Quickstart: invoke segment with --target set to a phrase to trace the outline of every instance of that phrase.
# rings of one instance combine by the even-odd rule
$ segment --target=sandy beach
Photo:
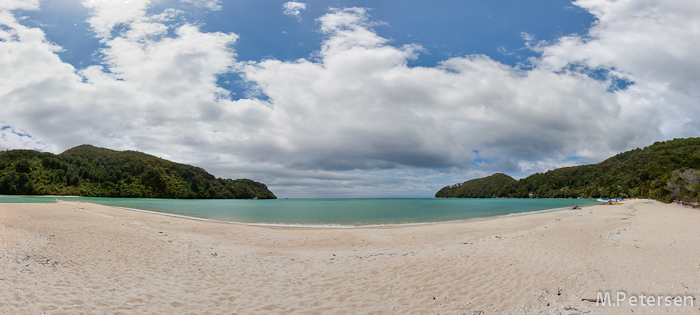
[[[617,206],[601,206],[462,222],[386,228],[325,229],[262,227],[202,221],[69,201],[52,204],[0,204],[0,314],[381,314],[631,314],[665,313],[700,314],[700,210],[645,200],[633,200]],[[600,292],[609,292],[611,297],[626,296],[618,305],[595,305]],[[683,298],[683,305],[665,303]]]

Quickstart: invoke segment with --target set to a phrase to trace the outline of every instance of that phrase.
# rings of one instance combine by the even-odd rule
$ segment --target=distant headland
[[[537,173],[517,181],[508,175],[499,173],[483,178],[475,179],[442,188],[434,196],[440,198],[595,198],[603,197],[648,198],[669,202],[674,201],[697,207],[700,203],[700,138],[689,138],[658,142],[642,149],[637,148],[617,155],[597,164],[561,168],[542,173]]]
[[[275,195],[262,183],[247,179],[228,179],[218,178],[198,167],[173,162],[140,152],[132,151],[118,151],[86,145],[80,145],[57,155],[50,153],[31,150],[12,150],[0,152],[0,194],[17,195],[76,195],[92,197],[170,198],[205,199],[276,199]]]

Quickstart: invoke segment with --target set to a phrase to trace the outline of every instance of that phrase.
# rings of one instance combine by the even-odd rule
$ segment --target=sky
[[[279,198],[364,197],[431,197],[444,186],[500,172],[519,178],[560,167],[597,163],[620,152],[675,138],[698,137],[700,128],[700,1],[627,0],[527,1],[520,0],[368,1],[88,0],[0,0],[0,149],[30,149],[58,153],[84,143],[117,150],[136,150],[181,163],[199,166],[220,178],[248,178],[265,183]]]

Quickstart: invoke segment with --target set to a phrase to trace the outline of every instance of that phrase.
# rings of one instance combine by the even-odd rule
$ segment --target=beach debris
[[[51,259],[42,259],[37,261],[38,264],[45,265],[46,267],[46,265],[54,267],[58,266],[60,263]]]
[[[575,306],[577,305],[570,305],[572,306],[568,306],[564,307],[564,310],[571,311],[579,311],[579,309]]]
[[[596,299],[584,298],[581,300],[583,301],[595,303],[602,303],[603,301],[597,298]]]

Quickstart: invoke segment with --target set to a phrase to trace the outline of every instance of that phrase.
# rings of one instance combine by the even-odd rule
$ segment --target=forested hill
[[[0,152],[0,194],[49,195],[75,195],[97,197],[137,197],[160,198],[242,199],[272,199],[277,198],[264,184],[247,179],[227,179],[217,178],[201,168],[177,163],[135,151],[117,151],[86,145],[81,145],[57,155],[29,150],[15,150]]]
[[[658,200],[696,203],[700,197],[700,138],[687,138],[655,143],[650,146],[621,153],[598,164],[561,168],[543,173],[538,173],[519,180],[510,182],[490,180],[486,193],[489,197],[534,198],[621,197],[654,198]],[[472,181],[459,185],[447,186],[436,193],[436,197],[454,197],[467,198],[471,195],[484,193],[472,189],[464,190],[464,186]]]
[[[440,190],[435,197],[456,198],[489,198],[498,197],[501,190],[506,186],[517,182],[514,178],[502,173],[497,173],[487,177],[470,180],[463,183],[445,187]]]

